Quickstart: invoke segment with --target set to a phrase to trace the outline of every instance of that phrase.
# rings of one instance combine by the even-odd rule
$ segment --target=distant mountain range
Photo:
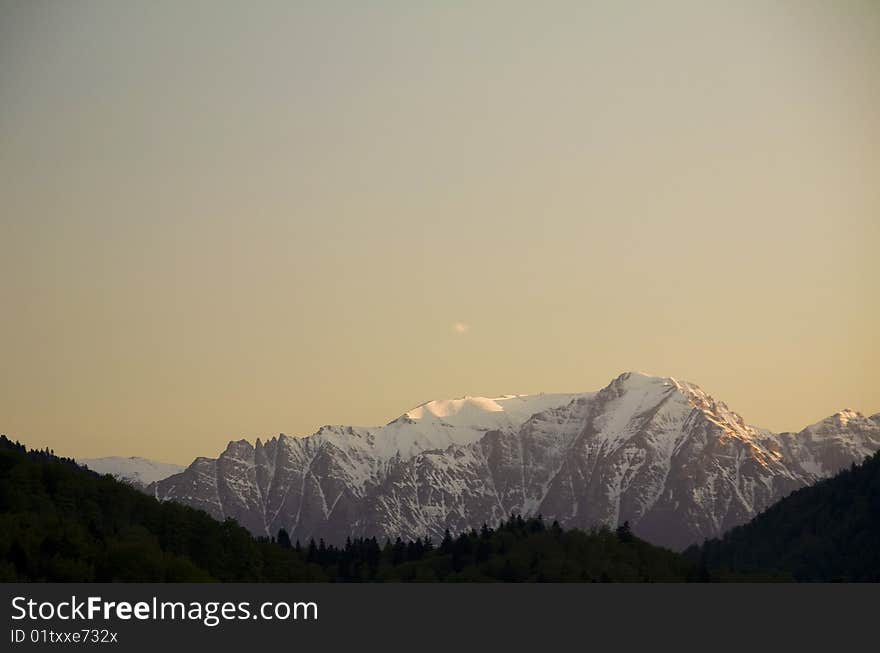
[[[78,459],[78,463],[100,474],[109,474],[116,478],[127,482],[139,488],[144,488],[151,483],[158,481],[183,471],[184,467],[174,464],[158,462],[139,457],[123,457],[111,456],[107,457]]]
[[[264,442],[233,441],[218,458],[198,458],[183,471],[150,483],[146,491],[162,500],[172,500],[203,509],[219,519],[231,516],[256,535],[275,535],[283,527],[294,540],[324,539],[338,544],[348,536],[411,539],[427,536],[439,540],[447,528],[454,533],[497,522],[511,514],[541,515],[566,527],[630,524],[634,533],[653,543],[680,549],[744,523],[792,491],[825,478],[880,449],[880,414],[869,417],[845,410],[797,433],[774,433],[747,425],[740,416],[690,382],[626,372],[598,392],[562,395],[476,397],[428,402],[378,429],[327,425],[308,437],[279,436]]]

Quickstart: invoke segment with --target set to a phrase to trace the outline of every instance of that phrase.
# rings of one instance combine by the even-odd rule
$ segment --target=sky
[[[880,11],[876,1],[466,2],[0,2],[0,433],[69,456],[136,455],[185,464],[198,455],[217,455],[230,439],[309,434],[322,424],[382,425],[425,400],[460,396],[597,390],[628,369],[694,381],[757,426],[794,431],[846,407],[871,415],[880,409]]]

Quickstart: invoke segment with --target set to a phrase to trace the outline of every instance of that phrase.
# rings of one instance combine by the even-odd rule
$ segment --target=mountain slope
[[[203,509],[218,518],[233,517],[257,535],[272,535],[284,527],[294,539],[322,538],[339,543],[348,536],[439,537],[447,528],[455,533],[484,523],[493,524],[510,514],[543,515],[567,527],[615,526],[628,520],[636,534],[652,542],[680,549],[743,523],[788,493],[822,478],[880,448],[880,420],[849,413],[828,419],[797,434],[775,434],[746,425],[741,417],[694,385],[669,378],[626,372],[598,392],[569,395],[514,396],[429,402],[380,428],[324,427],[308,438],[280,436],[253,446],[245,440],[232,442],[217,459],[199,458],[183,472],[150,485],[148,491],[159,499],[180,501]]]
[[[773,573],[804,581],[880,581],[880,453],[876,453],[861,465],[842,471],[836,476],[800,490],[783,499],[745,525],[732,530],[719,540],[712,540],[687,551],[687,556],[710,570],[723,574],[732,572],[738,574]]]

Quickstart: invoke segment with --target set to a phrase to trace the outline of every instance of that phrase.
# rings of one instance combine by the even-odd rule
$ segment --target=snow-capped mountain
[[[139,457],[121,457],[112,456],[108,457],[79,459],[78,463],[100,474],[109,474],[119,479],[140,487],[145,487],[149,484],[179,473],[185,469],[181,466],[174,464],[158,462]]]
[[[629,522],[637,534],[655,543],[681,548],[744,522],[792,490],[830,475],[880,448],[880,414],[869,418],[847,410],[797,433],[776,434],[747,425],[741,417],[691,383],[627,372],[596,393],[455,399],[425,403],[381,428],[324,427],[310,437],[278,437],[252,445],[245,440],[231,442],[217,459],[197,458],[185,471],[151,484],[147,490],[161,500],[175,500],[203,509],[218,518],[233,517],[257,535],[273,535],[284,527],[294,539],[322,538],[335,543],[350,535],[411,538],[429,536],[437,540],[447,528],[454,532],[493,523],[512,513],[539,514],[572,528]]]

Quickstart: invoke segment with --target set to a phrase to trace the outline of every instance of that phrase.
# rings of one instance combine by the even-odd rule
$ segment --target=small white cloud
[[[457,334],[463,334],[469,331],[470,325],[466,323],[462,322],[454,322],[451,327],[452,331]]]

